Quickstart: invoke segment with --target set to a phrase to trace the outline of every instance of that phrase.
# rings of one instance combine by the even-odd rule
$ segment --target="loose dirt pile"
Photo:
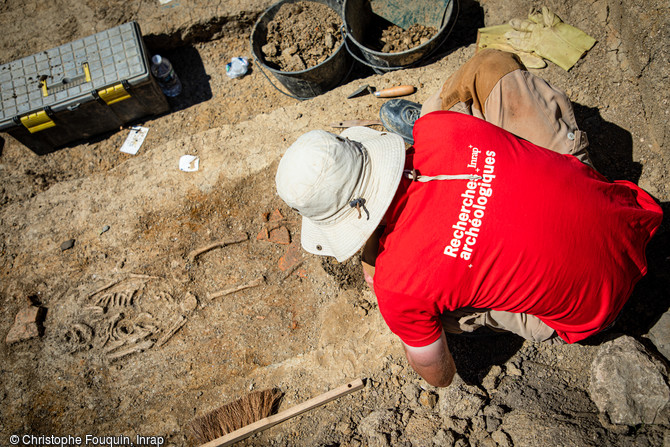
[[[393,25],[383,30],[380,41],[384,44],[380,51],[384,53],[395,53],[405,51],[428,42],[437,32],[437,29],[419,24],[415,24],[404,30],[400,26]]]
[[[342,24],[340,16],[332,9],[321,3],[306,1],[281,5],[273,20],[268,23],[267,43],[262,48],[266,61],[277,66],[282,71],[288,72],[305,70],[323,62],[339,48],[343,39],[340,29]]]

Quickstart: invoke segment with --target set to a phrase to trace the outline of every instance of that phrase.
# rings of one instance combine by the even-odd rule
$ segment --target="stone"
[[[401,390],[403,394],[407,399],[411,405],[416,405],[420,393],[420,389],[415,383],[408,382],[403,386]]]
[[[419,403],[423,406],[429,409],[433,409],[437,403],[438,399],[437,395],[434,393],[426,390],[422,390],[419,396]]]
[[[482,385],[490,395],[494,392],[500,381],[500,375],[502,374],[502,370],[501,366],[497,365],[493,365],[487,374],[482,381]]]
[[[180,305],[183,312],[188,312],[192,311],[196,309],[198,305],[198,301],[196,296],[192,292],[187,292],[184,297]]]
[[[497,443],[498,447],[510,447],[512,446],[511,441],[509,437],[506,433],[501,430],[498,430],[491,434],[491,438]]]
[[[506,372],[508,375],[517,376],[522,376],[523,372],[514,363],[510,363],[506,365]]]
[[[10,329],[6,337],[6,344],[12,344],[40,336],[40,326],[39,326],[44,319],[46,309],[38,306],[29,306],[22,309],[16,314],[14,324]]]
[[[445,417],[456,417],[462,419],[468,419],[473,417],[481,410],[485,403],[487,398],[484,392],[477,387],[465,384],[459,376],[456,376],[453,383],[448,387],[439,390],[439,405],[440,413]]]
[[[464,419],[459,419],[455,417],[449,417],[444,419],[444,427],[451,430],[456,433],[463,435],[468,429],[468,421]]]
[[[487,432],[492,433],[496,431],[500,426],[502,422],[502,420],[493,416],[487,416],[489,415],[485,416],[485,427]]]
[[[624,336],[602,344],[592,361],[589,388],[590,396],[600,411],[607,415],[612,423],[633,426],[640,424],[668,424],[670,414],[670,389],[667,384],[667,372],[665,366],[651,355],[642,344],[629,336]]]
[[[298,241],[295,241],[291,244],[290,244],[283,256],[279,259],[278,266],[280,270],[284,272],[289,271],[293,269],[302,262],[302,252],[300,244]]]
[[[665,358],[670,360],[670,310],[665,312],[652,328],[646,336],[654,345],[657,349]]]
[[[12,344],[40,336],[39,335],[39,329],[36,323],[30,323],[26,324],[16,324],[11,327],[6,337],[6,344]]]
[[[433,444],[436,446],[450,446],[454,445],[455,437],[454,433],[449,430],[439,429],[435,435],[432,439]]]
[[[65,251],[72,248],[75,244],[75,239],[71,239],[64,241],[60,246],[61,251]]]
[[[36,306],[30,306],[20,310],[15,317],[15,324],[22,324],[37,323],[43,321],[43,316],[42,316],[44,308]]]
[[[278,244],[289,245],[291,241],[290,235],[288,229],[284,226],[280,226],[280,227],[273,229],[269,231],[269,241]]]
[[[269,241],[269,233],[267,228],[265,227],[263,227],[257,235],[256,239],[259,240]]]
[[[490,437],[484,439],[479,443],[476,445],[483,447],[497,447],[497,443],[491,438]]]
[[[386,434],[393,430],[396,424],[394,418],[394,412],[391,410],[377,410],[379,411],[374,411],[362,419],[358,427],[358,431],[367,438],[367,445],[371,447],[385,447],[389,445],[388,439]]]
[[[283,215],[279,209],[275,209],[268,217],[268,221],[271,222],[275,222],[280,221],[284,219]]]

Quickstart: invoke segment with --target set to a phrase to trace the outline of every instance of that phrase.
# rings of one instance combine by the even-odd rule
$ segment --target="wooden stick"
[[[230,239],[218,241],[204,247],[194,250],[189,253],[187,257],[192,261],[198,256],[202,254],[215,248],[223,247],[231,244],[238,243],[248,240],[248,234],[240,234],[232,237]]]
[[[244,284],[238,286],[232,287],[208,294],[208,298],[212,299],[231,294],[235,292],[243,290],[248,288],[260,286],[264,280],[263,276],[256,279]]]
[[[362,379],[357,379],[349,383],[322,394],[303,403],[271,416],[261,419],[254,423],[241,428],[200,446],[203,447],[222,447],[229,446],[246,438],[291,418],[318,407],[347,394],[365,387]]]

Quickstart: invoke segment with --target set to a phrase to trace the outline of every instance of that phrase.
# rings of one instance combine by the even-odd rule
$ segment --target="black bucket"
[[[391,23],[374,13],[371,6],[370,0],[345,0],[343,10],[344,22],[347,38],[345,42],[350,53],[358,61],[373,68],[377,73],[382,73],[418,65],[434,53],[447,39],[452,29],[458,14],[458,0],[451,0],[445,9],[441,25],[436,34],[427,42],[405,51],[394,53],[385,53],[371,49],[363,43],[369,39],[368,30],[378,28],[380,24]],[[353,43],[365,60],[360,59],[354,52],[349,43]],[[431,1],[429,0],[409,0],[414,2],[419,1]]]
[[[294,95],[288,95],[298,99],[309,99],[327,92],[340,84],[348,74],[353,64],[352,60],[344,45],[344,40],[336,52],[319,64],[304,70],[291,72],[281,71],[268,65],[264,57],[261,49],[267,42],[267,26],[273,19],[282,5],[306,0],[282,0],[269,7],[258,19],[252,30],[251,37],[251,43],[252,53],[261,70],[266,69],[272,73],[276,79]],[[341,3],[336,0],[307,0],[324,4],[334,10],[343,20]]]

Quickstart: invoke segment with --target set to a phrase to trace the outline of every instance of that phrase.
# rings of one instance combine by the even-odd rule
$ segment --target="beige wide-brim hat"
[[[283,200],[302,215],[301,245],[306,251],[318,255],[334,256],[339,262],[343,262],[358,251],[380,223],[395,194],[403,172],[405,157],[405,142],[399,135],[377,131],[364,127],[352,127],[344,131],[340,136],[320,130],[311,131],[301,136],[288,149],[280,161],[276,176],[277,192]]]

